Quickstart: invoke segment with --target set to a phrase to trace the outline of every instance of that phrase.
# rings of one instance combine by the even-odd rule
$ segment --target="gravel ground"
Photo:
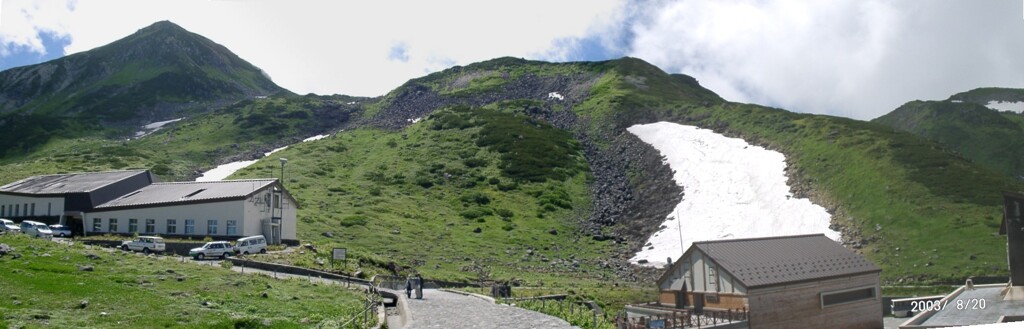
[[[566,321],[551,316],[511,306],[495,304],[480,298],[435,290],[424,290],[424,298],[420,300],[414,299],[409,300],[409,305],[411,322],[404,329],[416,329],[483,328],[521,329],[544,328],[573,328]]]

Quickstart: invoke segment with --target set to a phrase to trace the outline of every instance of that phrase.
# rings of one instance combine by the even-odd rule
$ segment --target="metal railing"
[[[688,309],[681,310],[672,310],[672,314],[643,316],[627,317],[625,311],[615,318],[616,328],[625,329],[668,328],[674,329],[685,328],[697,328],[712,327],[720,325],[741,322],[749,321],[749,314],[748,310],[744,309],[712,310],[706,309],[701,313],[697,314]]]

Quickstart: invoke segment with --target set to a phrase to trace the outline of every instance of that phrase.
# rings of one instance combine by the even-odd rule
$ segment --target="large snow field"
[[[786,162],[783,154],[757,146],[753,146],[738,138],[729,138],[706,129],[666,122],[632,126],[627,130],[655,148],[666,158],[666,162],[674,171],[674,181],[683,187],[684,195],[681,202],[662,224],[665,228],[652,235],[645,246],[629,261],[636,263],[640,260],[647,260],[649,265],[656,266],[664,265],[669,256],[675,261],[695,241],[822,233],[834,240],[838,240],[840,234],[829,229],[830,215],[824,208],[804,199],[792,198],[785,174]],[[681,222],[676,222],[677,214]]]

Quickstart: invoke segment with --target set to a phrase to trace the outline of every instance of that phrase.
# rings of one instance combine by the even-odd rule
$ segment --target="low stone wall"
[[[203,246],[206,242],[165,242],[165,250],[162,254],[171,254],[175,255],[188,256],[188,254],[191,249]],[[85,244],[113,248],[119,248],[123,241],[105,240],[96,240],[80,239],[79,241]],[[128,238],[125,240],[129,240],[132,238]]]
[[[297,275],[331,279],[360,285],[369,286],[372,281],[363,279],[345,276],[337,274],[299,267],[287,265],[261,262],[231,256],[228,260],[232,262],[234,266],[242,266],[267,271]]]

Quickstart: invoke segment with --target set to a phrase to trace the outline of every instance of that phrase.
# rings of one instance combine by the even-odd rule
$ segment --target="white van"
[[[267,249],[267,245],[265,237],[261,235],[256,236],[251,236],[238,239],[235,244],[234,249],[236,255],[244,255],[252,253],[266,253]]]
[[[25,220],[20,225],[21,232],[29,235],[35,237],[39,238],[52,239],[52,232],[46,224],[40,222]]]

